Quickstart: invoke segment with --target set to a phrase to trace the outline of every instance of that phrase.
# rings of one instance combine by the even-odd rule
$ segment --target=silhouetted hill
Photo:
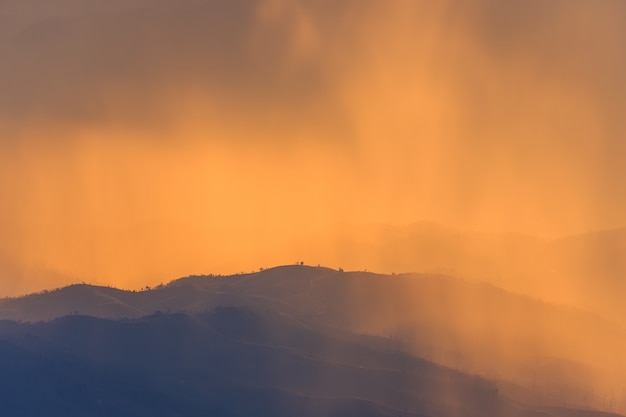
[[[556,239],[545,239],[514,233],[484,233],[450,228],[434,223],[421,222],[406,226],[372,225],[368,227],[347,227],[339,232],[339,237],[332,240],[319,239],[308,243],[303,249],[311,259],[318,259],[329,265],[342,265],[349,268],[368,268],[378,271],[412,271],[424,273],[443,273],[475,280],[490,282],[500,287],[552,301],[573,305],[593,311],[610,320],[618,321],[626,326],[626,310],[620,296],[625,290],[623,277],[626,272],[626,228],[592,232]]]
[[[519,406],[502,397],[493,383],[399,353],[390,342],[371,337],[331,334],[271,313],[262,316],[251,311],[232,307],[224,307],[200,314],[156,314],[138,319],[116,321],[76,315],[62,318],[46,323],[22,324],[3,322],[0,327],[0,398],[5,415],[18,416],[44,415],[51,416],[198,416],[203,415],[238,416],[452,416],[570,416],[570,411],[558,407],[549,411]],[[581,416],[600,416],[593,412],[581,412]]]
[[[590,406],[623,410],[626,400],[621,393],[625,373],[623,354],[626,349],[626,333],[622,328],[584,311],[546,303],[536,299],[508,292],[490,285],[476,284],[443,275],[384,275],[361,272],[342,272],[330,269],[294,265],[274,268],[255,273],[225,277],[199,276],[184,278],[150,291],[130,292],[85,285],[72,286],[48,293],[0,301],[0,318],[28,321],[48,320],[67,314],[82,314],[105,318],[140,317],[157,311],[201,314],[220,306],[240,307],[262,314],[272,313],[298,323],[322,327],[329,333],[346,331],[381,336],[403,350],[453,368],[503,381],[506,391],[515,398],[531,399],[534,404]],[[232,331],[244,331],[240,325],[232,325]]]

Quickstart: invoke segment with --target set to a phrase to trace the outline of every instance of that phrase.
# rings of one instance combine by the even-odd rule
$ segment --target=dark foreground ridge
[[[605,396],[591,382],[591,374],[584,363],[568,362],[562,336],[587,334],[588,352],[591,357],[603,354],[606,345],[618,351],[623,348],[621,329],[579,310],[555,306],[489,286],[438,275],[384,275],[301,266],[284,266],[255,273],[224,277],[198,276],[183,278],[149,291],[134,292],[87,285],[76,285],[45,293],[0,301],[0,363],[0,400],[14,411],[11,415],[178,416],[212,415],[229,416],[371,416],[597,416],[610,415],[579,409],[600,408],[620,409],[620,403],[604,404]],[[540,351],[544,356],[513,361],[501,353],[515,350]],[[467,316],[481,325],[468,333],[462,322]],[[521,317],[525,320],[512,330],[510,324]]]
[[[0,397],[4,415],[19,416],[45,415],[50,416],[273,416],[458,416],[600,416],[599,412],[578,412],[557,408],[546,411],[519,406],[500,395],[494,383],[402,354],[375,338],[330,334],[271,313],[262,316],[249,310],[232,307],[220,307],[209,312],[198,314],[157,314],[133,320],[108,320],[77,315],[61,318],[47,323],[21,324],[2,322],[0,326]]]

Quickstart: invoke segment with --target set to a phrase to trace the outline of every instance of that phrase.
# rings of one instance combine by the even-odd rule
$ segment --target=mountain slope
[[[113,321],[82,316],[71,316],[44,323],[26,325],[7,322],[0,323],[0,381],[3,409],[12,415],[115,416],[194,416],[199,415],[246,416],[419,416],[567,416],[572,412],[562,408],[544,410],[518,406],[501,396],[493,383],[402,354],[375,338],[349,335],[336,336],[271,313],[263,316],[244,309],[225,307],[201,314],[158,314],[134,320]],[[580,412],[581,416],[600,416],[593,412]]]
[[[0,319],[47,320],[63,315],[77,313],[109,318],[138,317],[157,311],[201,313],[219,306],[236,306],[262,313],[273,312],[297,321],[353,332],[381,336],[396,343],[398,348],[454,368],[525,387],[525,393],[512,387],[508,392],[516,398],[530,399],[536,404],[626,409],[626,398],[622,395],[626,372],[623,353],[626,349],[626,333],[623,328],[581,310],[551,304],[502,290],[489,285],[475,284],[451,277],[432,275],[402,275],[390,276],[359,272],[342,272],[329,269],[300,266],[285,266],[256,273],[224,277],[188,277],[150,291],[132,292],[82,285],[69,287],[54,292],[0,301]]]
[[[326,240],[321,237],[302,246],[309,256],[330,265],[342,265],[348,268],[367,268],[378,271],[411,271],[431,273],[444,273],[489,282],[512,291],[531,295],[554,302],[573,305],[590,310],[626,326],[626,310],[621,298],[624,288],[624,275],[626,271],[626,228],[597,231],[555,239],[544,239],[513,233],[485,233],[449,228],[436,223],[420,222],[406,226],[371,225],[367,227],[345,227],[334,240]]]

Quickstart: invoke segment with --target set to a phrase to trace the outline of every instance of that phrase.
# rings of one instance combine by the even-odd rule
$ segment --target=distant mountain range
[[[626,228],[597,231],[555,239],[545,239],[514,233],[483,233],[446,227],[436,223],[421,222],[406,226],[393,226],[378,224],[367,226],[344,226],[333,239],[324,238],[310,239],[301,247],[310,259],[319,260],[327,265],[335,265],[350,269],[368,268],[372,271],[438,273],[464,277],[469,280],[492,283],[500,287],[553,302],[573,305],[601,314],[606,318],[626,325],[626,307],[621,296],[626,293]]]
[[[348,344],[363,343],[369,348],[408,358],[413,356],[457,370],[458,374],[478,374],[496,382],[501,394],[497,403],[509,411],[487,412],[482,406],[490,401],[470,401],[469,409],[480,410],[462,415],[518,415],[500,403],[505,398],[528,405],[535,412],[546,407],[569,407],[626,410],[624,354],[626,350],[626,331],[621,326],[579,309],[551,304],[484,284],[477,284],[443,275],[384,275],[362,272],[344,272],[326,268],[295,265],[269,269],[257,273],[228,276],[197,276],[180,279],[151,290],[136,292],[85,285],[75,285],[49,292],[0,301],[0,319],[26,322],[51,321],[47,323],[27,324],[6,323],[2,334],[12,346],[22,346],[29,352],[37,346],[62,346],[66,339],[79,343],[124,340],[128,338],[114,335],[117,330],[168,323],[183,327],[158,330],[166,340],[141,337],[132,343],[136,346],[178,343],[177,349],[186,349],[189,342],[174,335],[191,325],[205,328],[207,318],[227,311],[255,322],[268,322],[278,327],[307,329],[325,340],[339,338]],[[294,345],[302,336],[285,343],[272,336],[263,343],[296,352],[306,356],[308,346],[316,346],[315,341]],[[399,402],[376,400],[386,410],[427,415],[457,415],[449,409],[435,413],[414,408],[398,406]],[[222,332],[246,332],[250,322],[222,327]],[[81,330],[68,330],[61,334],[62,322],[71,327],[83,323]],[[305,380],[321,371],[311,369],[300,374]],[[99,352],[97,346],[83,347],[86,351]],[[362,365],[368,368],[374,359],[367,359]],[[20,336],[25,345],[16,342],[16,334]],[[374,398],[358,394],[355,398]],[[103,347],[108,353],[116,348]],[[336,399],[354,398],[339,395]]]

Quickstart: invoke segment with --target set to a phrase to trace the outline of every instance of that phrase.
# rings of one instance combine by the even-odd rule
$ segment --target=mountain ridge
[[[518,404],[502,396],[493,382],[401,353],[386,341],[346,334],[342,339],[315,327],[311,328],[287,321],[272,313],[262,314],[235,307],[219,307],[201,314],[159,313],[137,319],[114,320],[75,315],[33,324],[3,323],[0,327],[0,361],[5,372],[0,375],[0,385],[7,387],[4,403],[9,411],[25,411],[48,410],[47,415],[124,415],[205,415],[210,412],[226,416],[234,415],[287,416],[298,410],[298,416],[379,416],[398,415],[413,417],[430,415],[453,416],[460,412],[467,416],[566,417],[576,415],[590,417],[619,415],[553,406],[550,410],[534,406]],[[36,386],[53,377],[57,388],[24,398],[24,380],[47,369]],[[82,384],[80,401],[72,398],[78,385]],[[6,384],[20,372],[24,377]]]
[[[344,271],[300,265],[286,265],[253,273],[228,276],[192,276],[178,279],[153,289],[133,292],[87,285],[77,285],[42,294],[0,301],[0,318],[27,321],[51,320],[66,315],[88,315],[112,319],[137,319],[157,312],[197,314],[219,307],[245,308],[263,314],[271,312],[298,322],[324,327],[328,331],[346,331],[393,340],[401,350],[446,366],[498,380],[513,381],[547,397],[549,405],[561,396],[572,397],[575,404],[596,407],[603,405],[602,393],[621,389],[619,375],[626,375],[626,369],[621,352],[626,351],[626,332],[623,327],[577,308],[554,304],[499,288],[491,284],[477,283],[445,275],[411,274],[387,275],[361,271]]]

